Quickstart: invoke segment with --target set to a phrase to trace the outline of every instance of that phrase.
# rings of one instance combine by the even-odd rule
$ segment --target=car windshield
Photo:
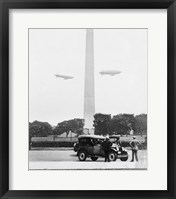
[[[112,142],[116,142],[118,140],[115,138],[110,138],[111,143]]]
[[[93,144],[93,140],[90,138],[83,138],[79,139],[79,142],[80,146],[84,146],[87,145],[92,146]]]

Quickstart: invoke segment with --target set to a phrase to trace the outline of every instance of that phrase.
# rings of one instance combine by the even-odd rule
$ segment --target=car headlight
[[[127,148],[126,150],[123,146],[122,149],[122,150],[127,152]]]

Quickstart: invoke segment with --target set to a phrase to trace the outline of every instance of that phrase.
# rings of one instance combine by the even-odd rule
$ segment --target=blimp
[[[66,75],[55,74],[55,77],[59,78],[63,78],[64,80],[73,79],[75,77]]]
[[[121,73],[121,71],[115,70],[103,70],[105,71],[100,71],[100,74],[103,75],[108,75],[113,76]]]

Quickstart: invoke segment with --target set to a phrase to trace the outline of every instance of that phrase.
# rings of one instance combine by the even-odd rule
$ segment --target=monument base
[[[84,128],[83,132],[85,133],[83,134],[90,135],[94,135],[94,128]]]

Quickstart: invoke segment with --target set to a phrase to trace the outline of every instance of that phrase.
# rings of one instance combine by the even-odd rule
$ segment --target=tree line
[[[147,114],[142,114],[134,116],[134,114],[120,114],[112,116],[109,114],[96,113],[94,116],[94,126],[95,134],[98,135],[105,135],[109,134],[110,135],[114,134],[123,135],[129,135],[132,130],[134,134],[142,135],[147,133]],[[64,133],[66,133],[66,138],[70,132],[75,133],[77,137],[78,136],[82,134],[83,134],[84,123],[84,119],[76,118],[74,119],[73,119],[61,122],[58,123],[57,126],[53,127],[47,122],[33,121],[35,122],[29,123],[29,137],[45,137],[51,135],[60,135]]]
[[[134,134],[141,134],[139,135],[146,134],[147,132],[147,114],[142,114],[134,116],[134,114],[119,114],[112,117],[111,116],[111,115],[99,113],[94,115],[94,122],[95,134],[99,135],[100,134],[104,135],[108,134],[110,135],[114,134],[123,135],[129,135],[132,130]]]

